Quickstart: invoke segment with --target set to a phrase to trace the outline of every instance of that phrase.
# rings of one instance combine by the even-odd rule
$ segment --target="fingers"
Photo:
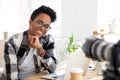
[[[30,47],[34,48],[38,49],[37,48],[41,47],[41,45],[39,41],[39,37],[38,36],[34,36],[28,35],[28,43]]]
[[[36,41],[36,37],[28,35],[28,41],[31,45],[32,44]]]

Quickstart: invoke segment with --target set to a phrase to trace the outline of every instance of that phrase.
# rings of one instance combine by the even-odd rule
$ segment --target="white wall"
[[[91,35],[94,27],[93,26],[97,24],[97,0],[62,0],[62,31],[63,37],[65,36],[69,36],[71,31],[73,30],[73,32],[75,35],[76,39],[78,39],[83,43],[86,37]]]
[[[0,0],[0,39],[3,39],[3,32],[8,32],[8,36],[10,37],[12,35],[23,31],[27,29],[28,29],[29,26],[28,25],[29,15],[30,17],[29,13],[30,14],[32,4],[31,6],[31,0],[11,0],[13,1],[7,0]]]

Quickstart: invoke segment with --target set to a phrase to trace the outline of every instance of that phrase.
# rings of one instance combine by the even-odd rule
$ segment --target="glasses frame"
[[[51,29],[50,25],[46,24],[43,24],[45,23],[41,20],[38,20],[37,22],[40,26],[45,28],[46,29],[50,30]]]

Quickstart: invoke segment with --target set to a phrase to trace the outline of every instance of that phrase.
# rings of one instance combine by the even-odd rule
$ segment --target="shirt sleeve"
[[[41,63],[44,68],[48,70],[49,73],[53,73],[55,70],[58,62],[57,61],[57,60],[54,55],[54,41],[51,36],[46,36],[49,37],[45,39],[48,39],[45,41],[47,41],[46,45],[45,43],[43,43],[43,47],[45,51],[45,53],[44,57],[41,58]]]
[[[13,39],[10,39],[9,41],[5,43],[4,55],[5,65],[5,73],[7,80],[18,80],[18,71],[17,62],[17,58],[15,52],[16,52],[15,47],[13,43]]]

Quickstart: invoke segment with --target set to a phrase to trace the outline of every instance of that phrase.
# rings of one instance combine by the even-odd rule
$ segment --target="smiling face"
[[[51,20],[50,16],[44,13],[39,14],[34,20],[32,20],[30,18],[29,24],[30,26],[28,32],[29,35],[38,36],[40,37],[46,34],[49,29],[49,25],[51,24]]]

